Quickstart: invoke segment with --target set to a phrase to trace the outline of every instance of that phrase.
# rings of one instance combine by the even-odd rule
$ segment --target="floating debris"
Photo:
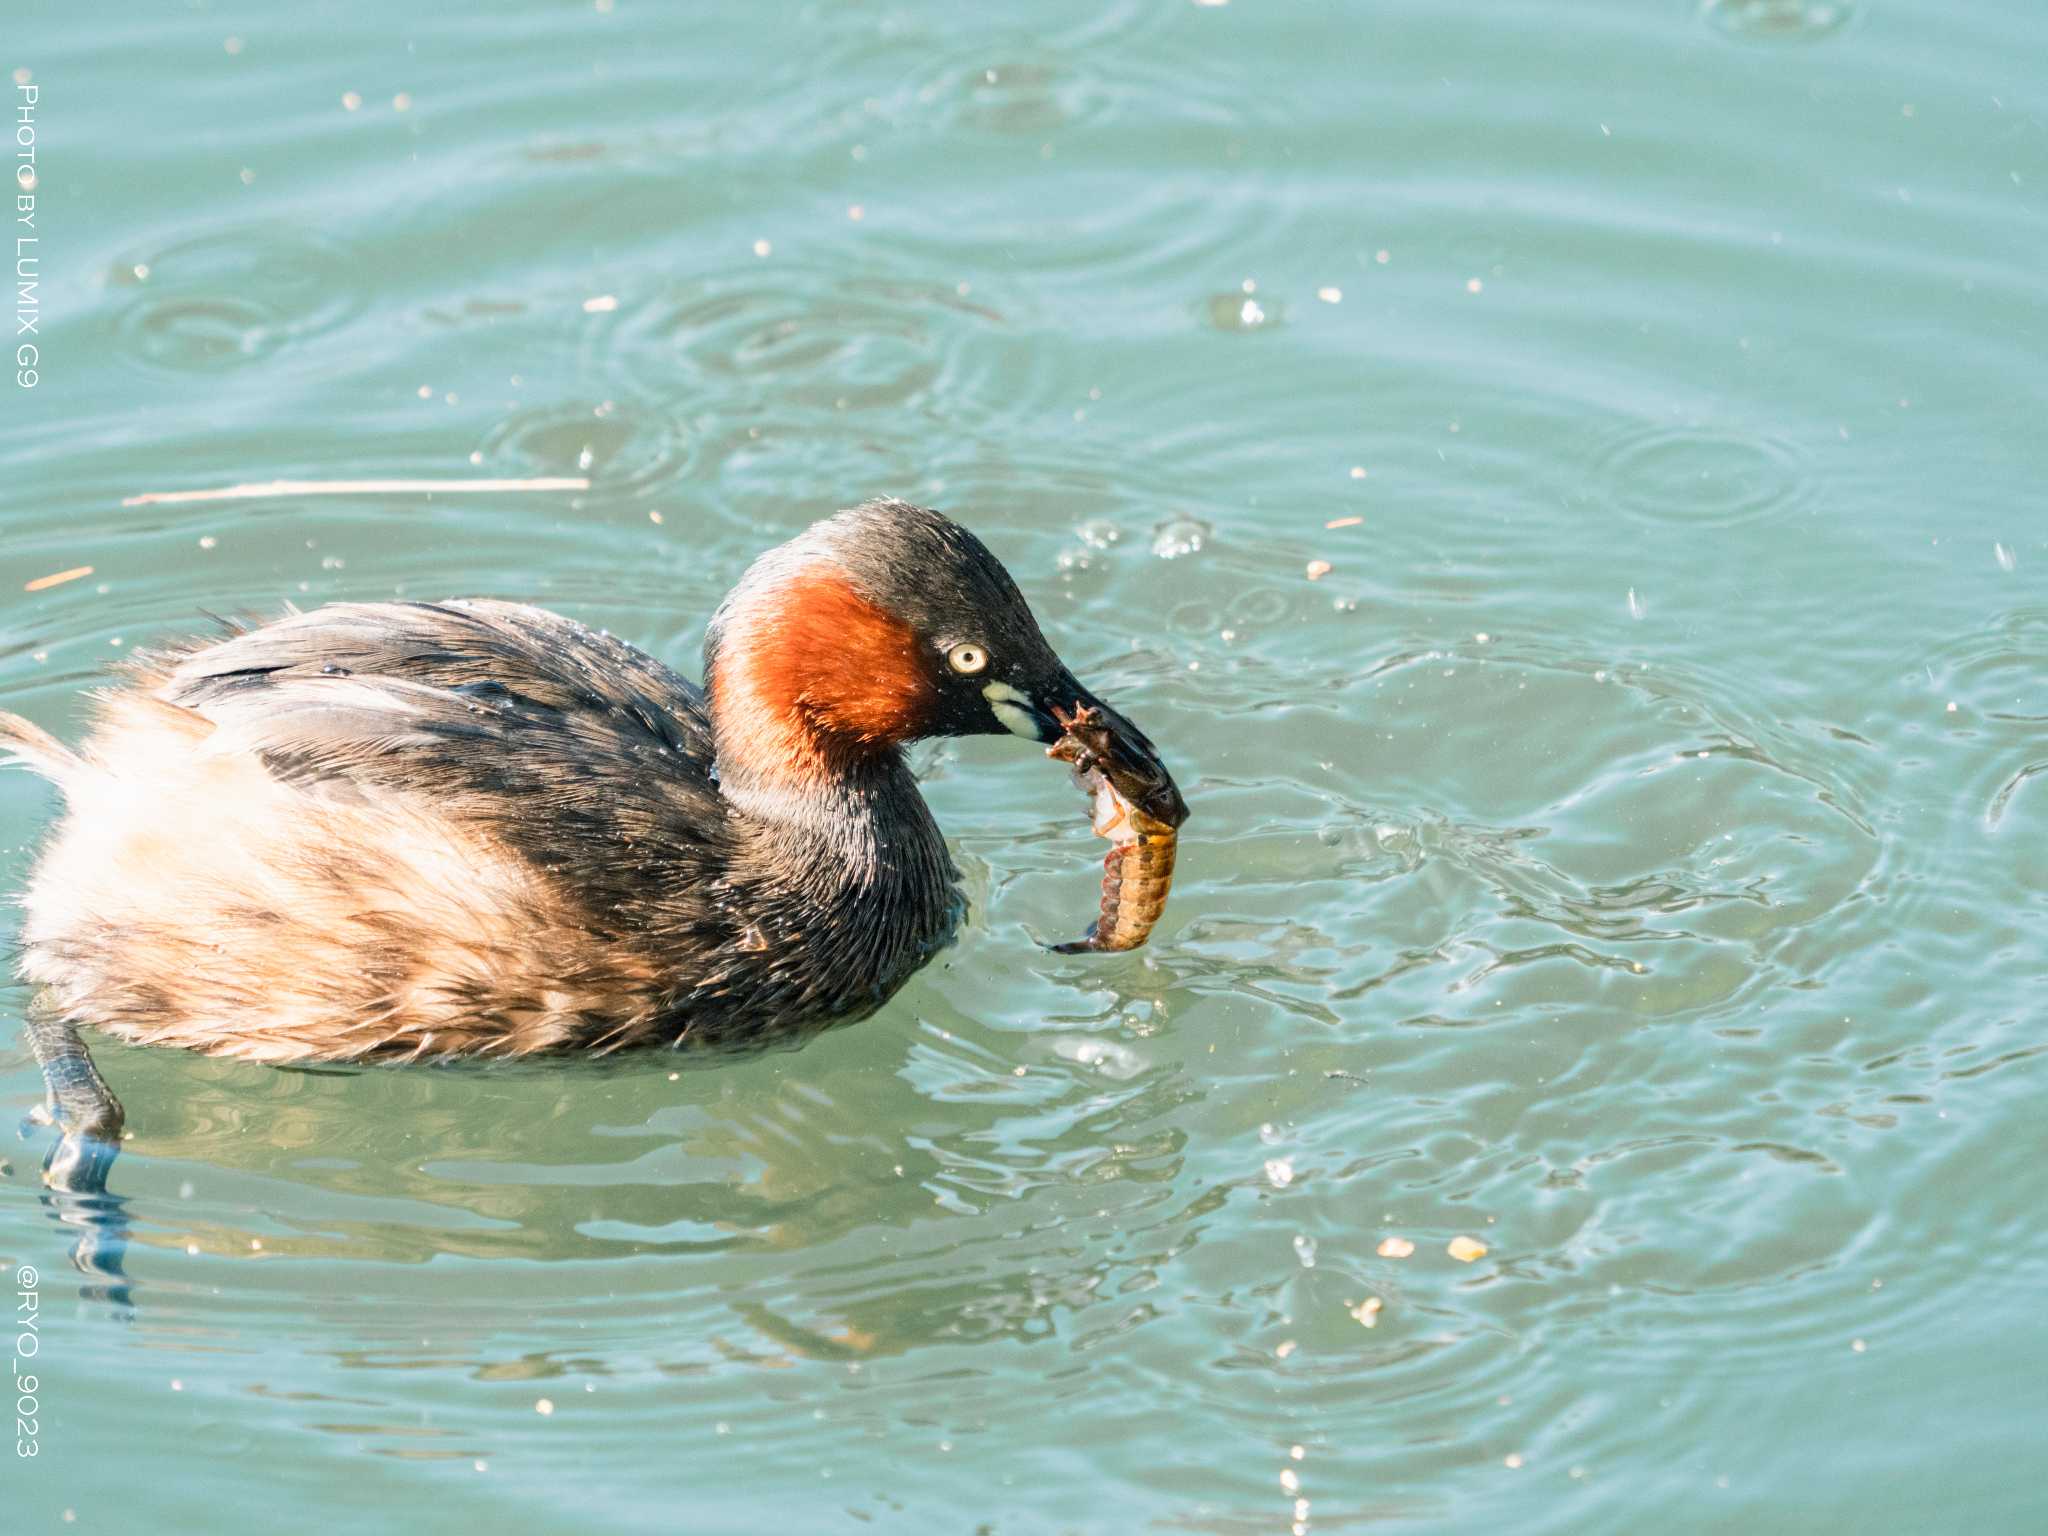
[[[1471,1263],[1486,1255],[1488,1250],[1484,1244],[1468,1236],[1460,1235],[1451,1240],[1447,1247],[1448,1254],[1453,1258],[1464,1263]]]
[[[1327,531],[1360,525],[1364,521],[1363,517],[1354,515],[1329,520],[1324,524]]]
[[[94,567],[87,565],[73,568],[36,578],[25,583],[23,591],[33,593],[49,589],[94,574]]]
[[[1356,1322],[1367,1328],[1376,1328],[1383,1305],[1382,1299],[1376,1296],[1370,1296],[1355,1305],[1346,1302],[1347,1309]]]
[[[1317,559],[1309,561],[1306,567],[1306,575],[1308,580],[1317,581],[1331,572],[1334,568],[1331,563],[1325,560]]]
[[[1390,1236],[1382,1241],[1376,1250],[1379,1256],[1389,1258],[1404,1259],[1414,1254],[1416,1245],[1412,1241],[1396,1236]]]
[[[590,480],[580,477],[539,477],[526,479],[480,479],[462,480],[396,479],[273,481],[202,490],[148,493],[122,499],[125,507],[297,496],[372,494],[423,494],[490,493],[589,490]]]

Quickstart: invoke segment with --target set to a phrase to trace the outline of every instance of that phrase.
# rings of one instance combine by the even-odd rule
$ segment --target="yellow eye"
[[[971,642],[954,646],[948,653],[948,661],[953,670],[964,675],[978,674],[987,666],[988,656],[984,648]]]

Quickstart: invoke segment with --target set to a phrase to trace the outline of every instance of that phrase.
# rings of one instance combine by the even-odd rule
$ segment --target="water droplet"
[[[1278,324],[1284,313],[1277,303],[1263,302],[1246,291],[1216,295],[1209,299],[1205,307],[1210,324],[1217,330],[1241,333],[1270,328]]]
[[[1724,34],[1747,41],[1770,42],[1800,42],[1816,40],[1841,30],[1856,14],[1853,0],[1706,0],[1700,9],[1709,23]]]

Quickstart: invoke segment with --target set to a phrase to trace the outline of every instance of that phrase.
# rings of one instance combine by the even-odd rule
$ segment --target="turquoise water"
[[[39,1455],[7,1458],[9,1529],[216,1531],[238,1509],[277,1529],[1067,1532],[2020,1530],[2048,1525],[2039,1473],[2043,980],[2048,973],[2048,526],[2043,517],[2048,12],[2029,0],[1306,4],[961,6],[16,7],[0,59],[36,88],[40,381],[0,381],[0,704],[68,733],[103,662],[225,612],[346,598],[484,593],[548,603],[693,669],[705,618],[752,554],[843,504],[893,492],[960,515],[1008,561],[1064,656],[1160,741],[1194,807],[1173,904],[1151,947],[1130,956],[1051,956],[1088,918],[1100,849],[1064,776],[1013,742],[937,743],[917,756],[975,906],[962,940],[876,1017],[795,1052],[680,1073],[666,1056],[552,1068],[296,1073],[103,1046],[134,1134],[111,1179],[131,1229],[126,1299],[96,1294],[41,1187],[40,1087],[10,991],[0,1032],[0,1260],[39,1272]],[[587,492],[297,497],[124,507],[144,492],[369,477],[588,477]],[[18,888],[52,804],[42,784],[0,775],[0,885]]]

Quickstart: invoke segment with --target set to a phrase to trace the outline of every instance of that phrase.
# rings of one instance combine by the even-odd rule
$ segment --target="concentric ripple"
[[[951,93],[957,126],[993,133],[1039,136],[1081,121],[1097,107],[1103,93],[1084,74],[1055,59],[1040,56],[1003,59],[957,71]]]
[[[263,226],[203,236],[114,267],[109,284],[134,290],[117,322],[116,347],[122,356],[150,367],[179,372],[220,371],[261,363],[287,346],[341,327],[362,309],[361,266],[341,244],[307,233]]]
[[[2042,775],[2048,774],[2048,622],[2048,608],[2028,605],[1997,616],[1980,630],[1908,661],[1905,677],[1924,719],[1939,726],[1921,725],[1931,738],[1966,755],[1973,765],[1968,776],[1985,831],[1999,831],[2016,810],[2034,807],[2042,797]],[[1916,686],[1924,675],[1926,689]]]
[[[589,343],[607,369],[624,368],[651,395],[666,398],[695,396],[729,401],[734,387],[756,382],[787,402],[840,409],[900,406],[928,392],[941,377],[950,351],[965,338],[1002,323],[999,313],[953,288],[927,281],[848,277],[765,263],[757,269],[696,280],[617,317],[603,316]]]
[[[594,405],[565,403],[522,410],[494,427],[478,450],[478,462],[499,473],[540,476],[586,476],[595,495],[641,492],[666,483],[685,473],[693,453],[681,424],[659,409],[607,400]]]
[[[1812,484],[1802,454],[1788,442],[1769,436],[1753,436],[1698,426],[1637,431],[1611,444],[1600,457],[1598,476],[1613,503],[1631,514],[1657,521],[1697,526],[1726,526],[1787,512],[1802,501]]]

